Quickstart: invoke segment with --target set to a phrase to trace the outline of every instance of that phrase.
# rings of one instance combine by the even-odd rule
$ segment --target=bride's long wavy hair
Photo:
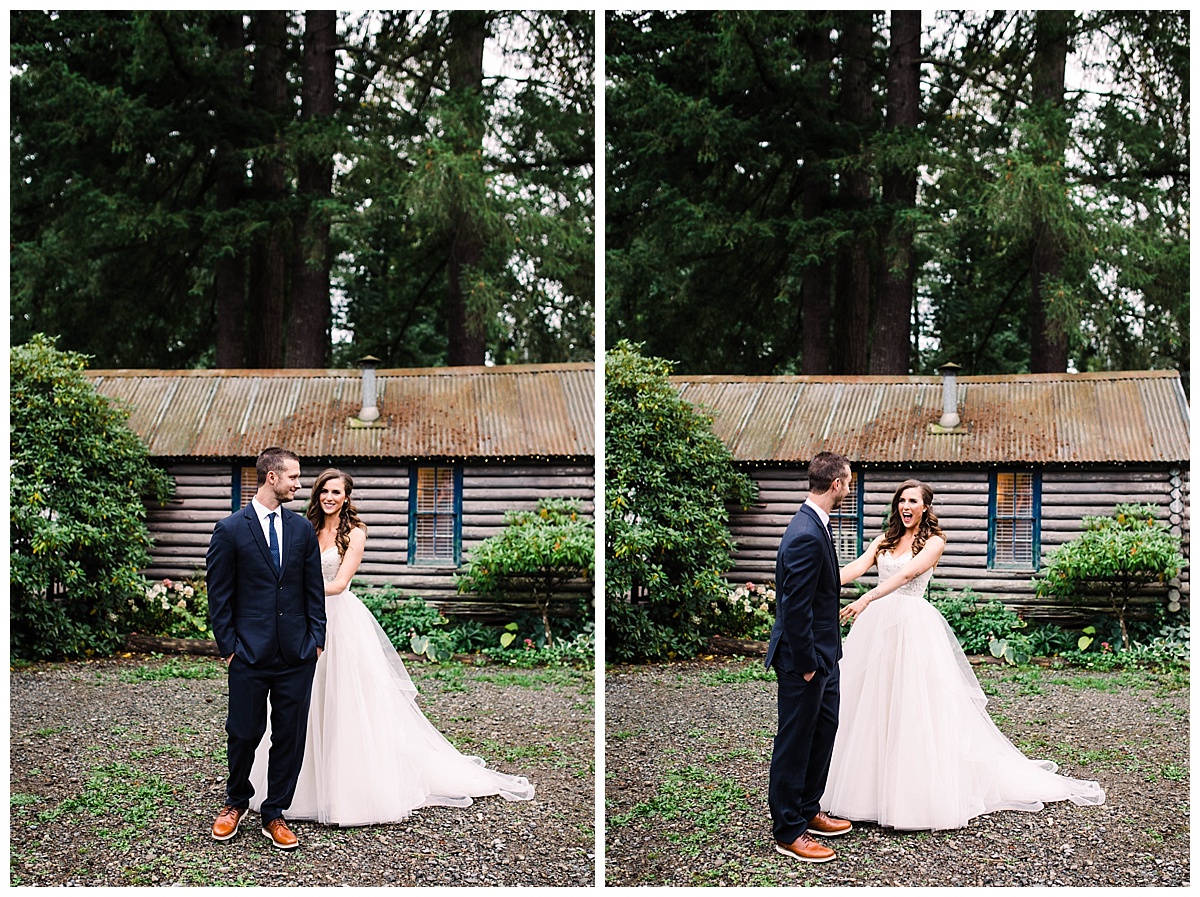
[[[898,509],[899,500],[906,489],[916,488],[920,490],[925,508],[913,539],[912,552],[914,556],[923,548],[927,540],[934,535],[944,537],[944,532],[940,529],[938,519],[932,508],[934,494],[930,485],[915,479],[905,480],[897,489],[892,499],[885,535],[878,550],[889,550],[899,543],[906,531]]]
[[[368,529],[360,519],[351,501],[353,481],[349,475],[335,468],[330,468],[322,472],[313,485],[306,513],[306,517],[318,533],[325,527],[326,515],[321,506],[319,498],[324,484],[333,479],[340,479],[344,484],[345,500],[340,511],[335,543],[338,549],[339,557],[343,557],[349,545],[349,534],[356,528]]]

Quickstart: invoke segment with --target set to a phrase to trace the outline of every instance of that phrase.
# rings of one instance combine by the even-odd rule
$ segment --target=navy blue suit
[[[788,526],[778,549],[776,569],[777,608],[765,665],[775,667],[778,681],[778,724],[771,764],[768,794],[775,840],[788,845],[807,830],[809,821],[818,813],[827,778],[838,720],[840,681],[838,662],[842,655],[839,617],[840,571],[831,537],[814,510],[803,504]],[[816,672],[807,683],[802,675]]]
[[[310,697],[318,647],[324,648],[326,616],[319,546],[314,528],[304,517],[281,507],[282,571],[275,567],[263,529],[251,503],[216,524],[208,549],[206,578],[210,618],[220,655],[235,655],[229,667],[229,708],[227,720],[229,776],[226,799],[228,805],[246,808],[254,792],[249,779],[255,751],[266,730],[268,697],[270,701],[272,736],[268,768],[268,793],[260,809],[264,826],[290,805],[302,763]]]

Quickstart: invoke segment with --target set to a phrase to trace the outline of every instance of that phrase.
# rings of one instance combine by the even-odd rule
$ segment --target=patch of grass
[[[444,691],[466,691],[465,678],[465,667],[460,661],[452,661],[442,664],[408,665],[410,674],[415,682],[420,683],[428,681],[436,681]]]
[[[1147,712],[1160,716],[1167,715],[1183,718],[1188,715],[1188,708],[1178,707],[1168,704],[1154,704],[1147,708]]]
[[[1086,767],[1096,764],[1103,765],[1128,765],[1129,760],[1137,760],[1124,751],[1116,748],[1090,749],[1076,749],[1063,745],[1062,750],[1063,754],[1069,757],[1074,764]]]
[[[214,679],[225,675],[224,667],[214,662],[189,663],[173,658],[162,664],[153,666],[142,665],[130,670],[125,670],[120,673],[120,680],[126,682],[155,681],[165,681],[175,679]]]
[[[1001,681],[1016,683],[1018,695],[1039,695],[1044,693],[1041,682],[1042,676],[1040,669],[1034,667],[1030,668],[1023,668],[1003,677]]]
[[[634,737],[640,733],[641,735],[643,730],[632,731],[634,730],[619,730],[621,731],[607,732],[605,737],[615,741],[622,742]]]
[[[774,668],[765,668],[760,664],[753,661],[743,666],[730,665],[716,670],[702,672],[699,678],[699,682],[704,685],[711,686],[726,684],[738,684],[755,681],[777,681],[777,676]]]
[[[161,776],[145,774],[126,764],[114,763],[95,767],[88,781],[79,795],[65,800],[53,809],[39,814],[39,822],[56,822],[62,815],[89,816],[128,823],[120,829],[98,828],[95,834],[122,849],[127,849],[135,843],[151,818],[161,815],[165,809],[177,805],[171,786]]]
[[[184,756],[184,751],[179,747],[172,745],[161,745],[152,749],[142,749],[131,751],[130,756],[131,760],[137,761],[147,758],[145,757],[165,756],[179,757]]]
[[[1190,675],[1188,670],[1171,669],[1154,677],[1159,689],[1154,696],[1162,697],[1171,692],[1187,688],[1190,684]]]
[[[41,802],[42,798],[36,795],[15,792],[10,794],[10,807],[18,808],[33,805]]]
[[[1169,764],[1162,767],[1160,771],[1163,778],[1173,781],[1181,781],[1187,778],[1189,773],[1188,768],[1172,764]]]
[[[42,737],[49,737],[60,733],[66,731],[66,726],[59,726],[40,729],[33,732],[32,735]]]
[[[674,835],[671,839],[680,843],[680,852],[690,856],[698,855],[703,847],[729,819],[734,810],[748,808],[748,794],[744,788],[723,776],[715,774],[697,766],[691,765],[669,772],[659,785],[654,796],[637,804],[627,813],[610,817],[609,824],[619,828],[641,819],[668,821],[683,816],[689,820],[689,834],[685,836]]]

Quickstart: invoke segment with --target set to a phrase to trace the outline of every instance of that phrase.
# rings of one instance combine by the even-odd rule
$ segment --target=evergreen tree
[[[593,357],[592,173],[594,37],[590,12],[468,13],[386,11],[336,17],[327,12],[19,11],[12,13],[12,340],[20,342],[39,330],[61,334],[63,346],[87,352],[107,366],[314,366],[349,363],[370,352],[392,365],[445,363],[465,331],[451,332],[452,305],[474,315],[472,361],[549,361]],[[450,89],[449,62],[470,45],[470,90]],[[482,40],[502,69],[481,75]],[[353,330],[353,345],[331,346],[332,329]]]

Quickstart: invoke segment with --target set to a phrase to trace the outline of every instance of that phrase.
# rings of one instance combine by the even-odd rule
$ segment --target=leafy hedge
[[[150,536],[145,523],[145,500],[164,502],[174,490],[170,478],[151,463],[146,448],[127,424],[128,414],[100,396],[84,374],[87,358],[82,354],[57,350],[54,339],[38,334],[29,343],[13,348],[10,362],[11,460],[10,479],[11,655],[26,660],[110,653],[121,646],[132,625],[129,600],[144,597],[148,584],[139,571],[149,563]]]

